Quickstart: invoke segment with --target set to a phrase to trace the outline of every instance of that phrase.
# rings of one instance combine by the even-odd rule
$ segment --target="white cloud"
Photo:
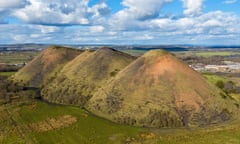
[[[58,27],[54,26],[45,26],[39,25],[34,27],[39,30],[41,33],[45,34],[52,33],[56,32],[60,30]]]
[[[93,33],[100,33],[104,31],[104,27],[102,26],[91,26],[90,28],[90,32]]]
[[[203,27],[220,27],[224,25],[219,21],[215,19],[211,19],[203,23],[202,24]]]
[[[41,37],[41,34],[30,34],[30,37],[33,38],[37,38]]]
[[[18,35],[13,35],[13,37],[12,37],[15,42],[25,43],[29,41],[27,41],[28,39],[28,37],[26,35],[22,34],[16,34]]]
[[[67,24],[71,23],[88,24],[88,20],[86,19],[84,15],[86,12],[86,4],[88,4],[84,1],[80,1],[79,3],[69,3],[66,1],[68,3],[60,3],[60,1],[48,2],[45,0],[30,0],[31,4],[26,7],[15,12],[14,15],[19,18],[25,21],[30,23],[57,24]],[[76,10],[75,11],[76,6],[82,7],[82,9]],[[76,14],[78,14],[78,17],[75,17]]]
[[[159,12],[163,4],[167,2],[170,2],[171,0],[137,0],[124,0],[122,3],[126,8],[118,13],[120,16],[126,14],[131,16],[132,18],[142,20],[157,17],[159,14]]]
[[[115,14],[114,14],[110,20],[110,24],[114,27],[121,30],[122,29],[130,28],[134,28],[134,27],[138,29],[142,27],[144,27],[145,26],[141,25],[141,21],[145,21],[157,18],[159,15],[159,13],[163,4],[173,1],[171,0],[127,0],[123,0],[122,5],[126,7]],[[114,26],[118,25],[118,27],[116,27]]]
[[[237,2],[239,0],[226,0],[222,3],[228,4],[232,4]]]
[[[0,24],[2,23],[6,23],[5,18],[6,17],[10,16],[12,12],[20,8],[22,8],[28,5],[30,3],[26,0],[1,0],[0,3]]]
[[[172,20],[168,18],[167,18],[158,19],[160,18],[156,19],[150,21],[150,25],[147,25],[153,28],[158,28],[163,29],[169,27],[169,24],[172,23]]]
[[[0,8],[6,9],[11,8],[9,9],[14,8],[20,8],[25,6],[30,3],[26,0],[1,0],[0,3]]]
[[[202,12],[203,0],[182,0],[184,5],[185,11],[184,9],[184,14],[189,16],[193,16],[200,15]]]
[[[13,43],[30,43],[28,42],[35,43],[47,42],[45,41],[47,37],[52,37],[49,40],[53,42],[59,40],[55,38],[59,35],[60,30],[61,32],[60,28],[53,26],[34,25],[26,24],[27,25],[9,24],[1,24],[0,27],[0,33],[4,33],[4,35],[0,35],[0,43],[4,43],[8,42]]]
[[[138,36],[138,35],[132,38],[135,40],[149,40],[154,39],[154,37],[148,34],[146,34],[142,35]]]
[[[85,24],[90,24],[92,23],[88,20],[92,18],[97,21],[99,17],[100,18],[105,14],[107,13],[108,9],[107,5],[103,2],[95,5],[92,7],[88,7],[88,4],[89,0],[67,0],[69,1],[61,0],[56,0],[52,1],[46,0],[29,0],[30,4],[25,7],[14,12],[13,15],[22,20],[29,23],[56,25],[63,25],[80,24],[87,25]]]

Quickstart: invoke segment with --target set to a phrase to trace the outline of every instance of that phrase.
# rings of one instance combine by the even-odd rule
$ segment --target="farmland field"
[[[8,52],[0,53],[0,63],[12,64],[23,63],[28,62],[34,58],[34,57],[39,53],[34,51],[30,51],[28,52]]]
[[[17,72],[0,72],[0,76],[10,76],[14,74],[15,73]]]
[[[204,57],[220,56],[228,56],[240,54],[238,52],[224,51],[216,52],[218,51],[214,52],[216,51],[212,51],[208,52],[193,52],[194,55]]]

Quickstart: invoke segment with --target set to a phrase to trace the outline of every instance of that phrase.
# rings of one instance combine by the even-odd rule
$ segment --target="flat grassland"
[[[220,56],[228,56],[240,54],[238,52],[226,51],[217,51],[219,52],[215,51],[217,52],[213,51],[209,51],[211,52],[193,52],[194,55],[204,57]]]
[[[207,58],[215,56],[226,56],[239,55],[239,52],[229,51],[186,51],[182,52],[172,52],[176,54],[176,55],[183,54],[190,56],[194,56]],[[129,54],[136,56],[138,56],[142,55],[148,51],[146,50],[120,50],[122,51]]]
[[[147,52],[147,50],[121,50],[121,51],[129,54],[135,56],[140,56]]]
[[[10,76],[16,73],[17,72],[0,72],[0,76]]]
[[[0,63],[12,64],[16,64],[21,63],[28,62],[34,58],[39,52],[33,51],[28,51],[26,52],[8,52],[0,53]]]

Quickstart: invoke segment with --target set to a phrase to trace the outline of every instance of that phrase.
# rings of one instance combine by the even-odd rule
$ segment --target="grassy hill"
[[[24,84],[28,86],[34,87],[38,87],[49,80],[50,79],[55,76],[55,75],[66,63],[70,61],[82,52],[82,51],[75,49],[63,47],[55,46],[51,46],[45,50],[40,54],[33,60],[24,67],[12,77],[12,80],[19,83]]]
[[[231,99],[220,90],[208,82],[206,80],[202,75],[190,68],[185,64],[169,53],[159,50],[148,52],[139,58],[123,70],[103,87],[98,89],[98,90],[89,101],[86,106],[88,110],[97,115],[119,123],[137,126],[156,127],[192,127],[218,123],[231,119],[231,115],[236,111],[237,107],[233,104]]]
[[[115,50],[110,48],[105,47],[95,51],[86,51],[64,66],[60,73],[56,77],[52,82],[44,86],[41,92],[43,98],[48,101],[55,103],[75,105],[82,106],[91,98],[96,88],[100,87],[105,84],[108,80],[112,78],[122,69],[131,63],[135,58],[135,57],[129,55]]]

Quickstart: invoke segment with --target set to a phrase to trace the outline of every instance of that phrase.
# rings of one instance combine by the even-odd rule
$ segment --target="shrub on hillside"
[[[224,88],[224,82],[222,80],[218,80],[215,85],[219,88],[222,89]]]

